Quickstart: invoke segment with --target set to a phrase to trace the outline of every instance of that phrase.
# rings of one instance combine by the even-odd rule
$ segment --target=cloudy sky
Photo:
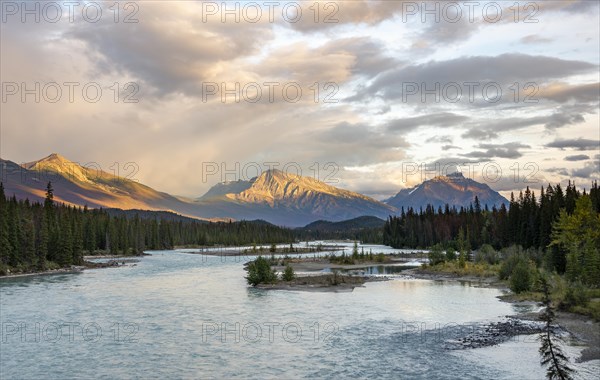
[[[26,2],[3,2],[1,32],[1,157],[20,163],[38,159],[55,151],[80,164],[96,162],[108,173],[120,166],[120,173],[166,192],[197,198],[220,180],[246,179],[271,166],[313,177],[381,199],[432,176],[459,168],[467,175],[503,192],[572,179],[583,186],[600,177],[600,55],[600,2],[592,1],[487,2],[327,1],[227,3],[182,1],[81,2],[71,7],[65,2]],[[138,170],[124,168],[127,162],[137,163]]]

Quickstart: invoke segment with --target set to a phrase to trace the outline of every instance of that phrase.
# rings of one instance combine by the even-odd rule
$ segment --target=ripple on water
[[[492,321],[513,312],[512,305],[497,301],[498,290],[419,280],[399,280],[369,283],[351,293],[317,293],[261,290],[246,287],[242,261],[164,251],[142,258],[136,266],[86,271],[80,274],[38,277],[0,282],[0,318],[3,323],[25,323],[30,330],[37,322],[43,327],[51,323],[76,322],[83,326],[93,323],[102,329],[102,335],[93,340],[86,340],[80,330],[72,341],[63,335],[57,342],[22,340],[19,334],[3,335],[0,378],[240,378],[439,378],[513,378],[519,374],[543,379],[535,347],[522,342],[466,351],[448,351],[420,330],[433,328],[438,324]],[[533,364],[520,367],[514,364],[514,359]],[[294,333],[297,327],[302,331],[298,338]],[[124,330],[125,326],[134,326],[135,330]],[[260,336],[254,326],[262,328]]]

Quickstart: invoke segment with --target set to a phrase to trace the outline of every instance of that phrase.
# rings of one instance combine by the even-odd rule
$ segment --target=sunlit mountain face
[[[176,197],[156,190],[132,180],[82,166],[57,154],[53,154],[40,160],[18,165],[10,161],[2,161],[5,192],[11,196],[15,195],[20,199],[43,200],[48,182],[52,183],[56,201],[80,206],[173,211],[184,215],[217,220],[263,219],[278,224],[292,226],[304,225],[319,219],[337,221],[365,215],[385,217],[396,212],[395,208],[363,195],[331,186],[315,179],[273,170],[267,171],[249,181],[217,185],[198,200]]]
[[[397,208],[412,208],[416,210],[427,205],[432,205],[436,210],[440,207],[444,208],[446,204],[459,208],[462,207],[469,207],[474,204],[476,196],[482,208],[486,206],[490,209],[494,207],[499,207],[503,204],[508,207],[508,200],[492,189],[486,184],[479,183],[471,179],[465,178],[462,173],[452,173],[446,176],[439,176],[424,182],[410,189],[404,189],[394,196],[386,201],[386,203]]]
[[[202,219],[221,220],[262,219],[275,224],[290,226],[303,226],[317,220],[336,221],[346,220],[364,216],[372,216],[385,219],[389,216],[398,214],[401,209],[412,208],[416,210],[431,205],[437,208],[446,206],[468,207],[478,199],[482,207],[498,207],[508,201],[486,185],[464,177],[460,172],[428,180],[411,189],[404,189],[384,203],[358,193],[332,186],[312,178],[284,172],[276,169],[266,171],[247,181],[237,181],[217,184],[204,195],[196,200],[175,196],[155,190],[136,181],[79,165],[58,154],[52,154],[44,158],[21,165],[2,160],[4,188],[9,196],[36,201],[43,201],[48,182],[52,183],[56,200],[68,204],[98,208],[140,209],[170,211]]]

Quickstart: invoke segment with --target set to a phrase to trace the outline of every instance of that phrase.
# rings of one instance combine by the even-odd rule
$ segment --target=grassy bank
[[[553,306],[558,310],[587,316],[600,323],[600,289],[587,287],[579,283],[571,283],[562,276],[555,273],[549,273],[542,269],[531,266],[525,276],[517,282],[515,276],[520,275],[513,271],[507,273],[506,265],[483,262],[476,263],[466,262],[463,268],[458,261],[447,261],[433,265],[425,265],[418,271],[429,274],[452,275],[458,277],[497,278],[498,282],[504,284],[514,292],[499,297],[504,301],[513,302],[521,302],[525,301],[542,302],[543,295],[537,285],[537,279],[541,276],[546,276],[551,286],[551,297]],[[515,288],[515,284],[520,286]]]
[[[465,263],[465,267],[461,267],[458,262],[444,262],[432,266],[430,265],[426,265],[421,268],[421,271],[436,274],[434,273],[452,274],[461,277],[473,276],[474,277],[487,278],[497,276],[500,270],[500,265],[497,264],[491,265],[487,263],[470,263],[472,262]]]

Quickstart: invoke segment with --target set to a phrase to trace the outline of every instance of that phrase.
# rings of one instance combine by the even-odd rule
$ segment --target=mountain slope
[[[57,154],[53,154],[42,159],[21,165],[5,160],[0,160],[1,178],[7,195],[34,201],[44,201],[47,182],[52,181],[56,201],[73,205],[131,210],[169,211],[189,217],[217,220],[251,220],[262,219],[273,224],[298,227],[320,219],[338,221],[364,216],[375,216],[384,219],[398,211],[392,207],[363,195],[334,187],[313,179],[285,173],[278,170],[267,171],[249,181],[239,181],[216,185],[203,196],[195,201],[176,197],[153,189],[140,183],[101,171],[83,167]]]
[[[399,209],[403,207],[406,209],[411,208],[416,209],[425,208],[427,204],[431,204],[436,208],[443,207],[447,204],[458,207],[462,206],[467,207],[473,202],[477,195],[482,208],[487,204],[491,209],[494,205],[498,207],[503,203],[508,205],[509,201],[485,184],[480,183],[465,177],[460,173],[453,173],[446,176],[439,176],[426,181],[419,185],[409,189],[403,189],[393,197],[386,200],[385,203]]]
[[[316,221],[305,226],[299,229],[310,231],[325,231],[329,232],[358,230],[370,228],[381,228],[385,225],[385,220],[376,217],[368,216],[363,216],[357,218],[336,222],[332,222],[320,220]]]
[[[315,220],[324,219],[330,221],[339,221],[364,216],[376,216],[382,218],[386,218],[397,211],[392,207],[363,195],[331,186],[312,178],[286,173],[279,170],[269,170],[245,183],[235,185],[245,190],[225,194],[212,189],[196,203],[206,210],[217,210],[222,213],[229,213],[241,215],[248,219],[262,218],[277,224],[281,224],[289,226],[302,226]]]
[[[54,196],[56,201],[79,206],[128,209],[161,210],[172,211],[193,216],[193,214],[187,214],[187,204],[168,194],[157,191],[140,183],[101,171],[83,167],[57,154],[53,154],[40,160],[20,165],[10,161],[0,160],[2,173],[1,180],[4,185],[6,194],[22,199],[28,198],[33,201],[40,201],[44,200],[47,182],[51,181],[54,189]]]

